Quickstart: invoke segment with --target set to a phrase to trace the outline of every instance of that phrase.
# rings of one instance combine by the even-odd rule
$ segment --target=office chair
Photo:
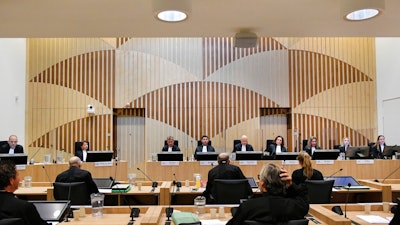
[[[304,139],[302,142],[302,150],[304,150],[308,143],[308,139]]]
[[[296,220],[290,220],[286,223],[284,222],[282,223],[278,223],[278,225],[308,225],[309,220],[307,219],[300,219]],[[275,225],[277,224],[264,223],[256,221],[250,220],[245,220],[244,223],[246,225]]]
[[[174,145],[177,146],[178,146],[179,143],[178,140],[174,140]],[[164,145],[167,145],[167,140],[164,140]]]
[[[86,186],[85,182],[77,182],[67,183],[55,182],[53,183],[54,189],[54,193],[53,193],[55,201],[56,200],[69,200],[71,201],[71,205],[89,205],[90,203],[90,195]]]
[[[9,150],[8,141],[0,141],[0,153],[9,153]]]
[[[272,143],[273,145],[274,140],[270,139],[267,139],[266,142],[266,148],[267,150]]]
[[[334,180],[305,180],[308,190],[309,203],[312,204],[326,204],[330,203],[331,199],[332,190],[334,182]]]
[[[0,225],[25,225],[25,223],[22,218],[4,218],[0,220]]]
[[[215,179],[214,182],[214,189],[213,196],[215,199],[215,203],[218,204],[241,204],[240,200],[243,199],[248,199],[251,197],[252,193],[250,186],[247,179]]]
[[[234,146],[241,143],[241,141],[236,139],[237,140],[233,140],[233,149],[236,147]]]
[[[202,145],[201,140],[198,140],[197,142],[197,146],[201,146]],[[208,145],[211,146],[211,140],[209,140]]]
[[[334,144],[333,149],[337,149],[340,150],[340,146],[342,145],[335,145]]]

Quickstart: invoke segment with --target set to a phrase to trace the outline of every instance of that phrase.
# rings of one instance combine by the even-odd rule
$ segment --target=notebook
[[[258,186],[254,178],[252,177],[247,177],[249,184],[251,187],[252,188],[258,188]]]
[[[113,180],[110,178],[93,178],[93,180],[96,184],[99,190],[100,189],[111,189],[113,184]]]
[[[371,188],[368,186],[364,186],[359,183],[351,176],[333,176],[329,177],[325,177],[325,180],[334,180],[334,187],[338,187],[352,190],[353,189],[367,189]],[[350,184],[350,187],[347,185]]]

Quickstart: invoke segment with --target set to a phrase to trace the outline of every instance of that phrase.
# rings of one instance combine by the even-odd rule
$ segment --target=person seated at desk
[[[308,141],[306,147],[305,145],[304,151],[305,151],[311,156],[312,156],[315,150],[320,149],[322,149],[318,146],[317,139],[315,136],[311,136]]]
[[[372,157],[376,159],[383,159],[384,157],[384,150],[386,146],[385,142],[385,138],[384,135],[379,135],[377,138],[377,142],[372,146],[370,152]]]
[[[282,136],[277,136],[274,140],[272,144],[268,146],[268,147],[267,151],[269,152],[271,156],[276,155],[276,153],[287,152],[287,150],[284,146],[284,140]]]
[[[299,161],[299,165],[303,168],[293,171],[292,175],[292,179],[293,183],[298,184],[305,183],[305,180],[323,180],[323,176],[321,172],[319,170],[313,169],[311,161],[311,158],[308,153],[307,153],[303,151],[301,152],[300,152],[296,159]]]
[[[213,188],[213,184],[215,179],[246,179],[246,178],[241,170],[238,166],[232,165],[230,164],[229,155],[228,153],[220,153],[217,158],[218,164],[217,166],[211,169],[208,173],[208,179],[206,187],[206,189],[203,193],[203,194],[206,198],[208,203],[213,203],[214,199],[213,195],[214,191]],[[248,196],[252,196],[253,193],[251,188],[249,184],[248,189]]]
[[[87,153],[89,150],[89,142],[87,141],[82,141],[80,145],[80,149],[77,149],[75,152],[75,156],[79,157],[83,162],[86,162],[87,154]]]
[[[75,156],[74,156],[70,158],[69,163],[69,169],[59,174],[56,178],[55,182],[69,183],[76,182],[84,182],[86,183],[89,194],[94,193],[98,193],[99,191],[94,181],[93,181],[91,173],[88,171],[81,169],[82,163],[82,162],[79,157]]]
[[[196,157],[196,153],[199,152],[215,152],[215,149],[210,145],[209,144],[209,137],[207,135],[203,135],[201,141],[201,145],[196,148],[194,153],[195,159]]]
[[[241,140],[240,138],[241,143],[235,145],[233,151],[233,152],[246,151],[254,151],[252,146],[249,144],[248,143],[248,137],[246,135],[242,135]]]
[[[170,136],[168,137],[167,138],[167,145],[165,145],[162,149],[162,151],[167,152],[180,151],[180,148],[178,146],[174,145],[174,137]]]
[[[6,143],[0,147],[0,153],[6,154],[23,153],[24,153],[23,146],[19,145],[18,144],[18,139],[16,135],[10,135],[7,143]]]
[[[8,218],[20,218],[24,221],[25,225],[48,225],[48,223],[41,218],[36,208],[32,203],[19,199],[13,194],[18,188],[20,180],[19,174],[13,161],[5,160],[0,162],[0,220]]]
[[[274,164],[267,164],[261,169],[260,176],[259,187],[263,194],[262,197],[250,199],[240,204],[240,205],[236,212],[233,216],[231,220],[228,221],[227,225],[243,225],[245,220],[250,220],[265,224],[280,224],[280,222],[286,222],[289,220],[302,219],[308,213],[309,207],[307,196],[307,190],[305,184],[297,185],[292,182],[292,178],[285,169],[281,168]]]
[[[344,139],[343,137],[343,142],[341,146],[340,145],[339,149],[341,153],[346,153],[349,146],[350,148],[351,146],[349,137],[345,137]]]

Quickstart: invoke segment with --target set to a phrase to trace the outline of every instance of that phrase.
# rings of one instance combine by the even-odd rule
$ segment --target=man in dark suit
[[[162,150],[163,151],[167,152],[180,151],[179,147],[175,145],[174,144],[174,138],[172,136],[168,136],[170,137],[167,137],[167,145],[164,146]]]
[[[19,174],[13,161],[4,160],[6,161],[0,161],[0,220],[8,218],[20,218],[24,221],[25,225],[48,225],[48,223],[41,218],[36,208],[32,203],[19,199],[12,193],[17,190],[20,181]]]
[[[8,142],[3,144],[0,148],[1,153],[6,154],[23,153],[24,153],[23,146],[19,145],[18,144],[18,139],[16,135],[10,135],[9,138]]]
[[[274,164],[267,164],[262,169],[260,173],[260,178],[259,185],[260,189],[263,193],[263,197],[251,199],[241,204],[233,216],[231,220],[228,221],[227,225],[243,225],[245,220],[249,220],[256,221],[263,224],[277,224],[284,223],[290,220],[302,219],[307,213],[309,209],[309,206],[307,198],[307,190],[304,184],[297,186],[296,184],[292,184],[292,179],[288,172]]]
[[[241,143],[235,145],[233,151],[233,152],[242,151],[254,151],[252,146],[249,144],[248,143],[248,137],[246,135],[242,135],[241,140],[240,138]]]
[[[89,196],[92,193],[98,193],[99,191],[96,184],[93,181],[91,173],[88,171],[81,169],[82,163],[82,162],[79,157],[75,156],[70,158],[69,163],[70,166],[69,169],[61,173],[57,176],[55,181],[58,182],[66,183],[79,182],[85,182],[87,186]]]
[[[230,165],[229,154],[225,153],[220,153],[218,156],[217,161],[218,159],[218,165],[210,170],[208,173],[208,179],[206,187],[206,189],[203,194],[207,199],[207,203],[211,203],[215,200],[214,199],[213,195],[214,191],[213,187],[215,178],[216,179],[246,179],[246,178],[243,173],[239,167],[234,165]],[[248,196],[251,196],[253,194],[250,185],[248,187]]]
[[[196,147],[198,148],[195,149],[194,157],[196,158],[197,151],[198,152],[215,152],[215,149],[210,145],[209,144],[209,137],[207,135],[204,135],[202,136],[201,145]]]

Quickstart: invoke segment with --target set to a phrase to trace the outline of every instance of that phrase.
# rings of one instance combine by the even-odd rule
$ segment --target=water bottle
[[[201,177],[198,175],[197,175],[195,180],[195,184],[196,188],[200,188],[201,186]]]

